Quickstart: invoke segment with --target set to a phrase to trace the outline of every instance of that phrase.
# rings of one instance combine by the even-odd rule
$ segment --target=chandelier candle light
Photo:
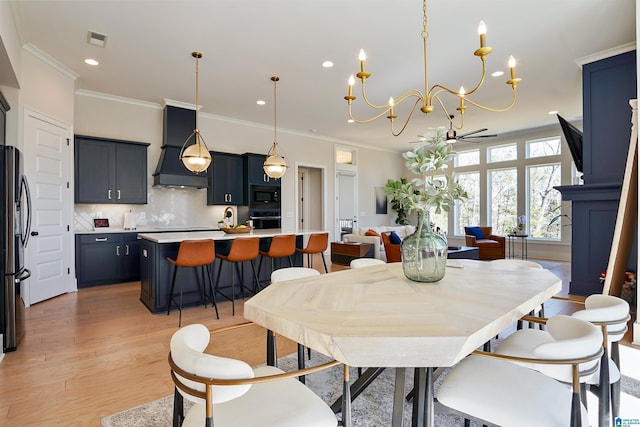
[[[486,45],[486,25],[481,21],[478,30],[480,38],[480,47],[474,51],[474,55],[480,58],[482,65],[482,73],[478,83],[471,91],[466,91],[462,86],[456,91],[439,84],[429,87],[427,52],[427,13],[426,0],[423,0],[423,29],[421,34],[423,43],[424,92],[417,89],[408,90],[396,98],[390,97],[388,103],[384,105],[375,105],[368,100],[365,89],[366,80],[371,77],[371,73],[367,72],[365,67],[366,57],[364,50],[360,50],[359,58],[360,64],[360,72],[349,77],[348,84],[348,95],[344,97],[348,104],[348,112],[349,120],[358,123],[369,123],[385,115],[390,121],[392,134],[397,137],[404,131],[416,108],[420,103],[420,111],[427,115],[434,111],[434,100],[440,105],[451,125],[458,130],[462,129],[464,125],[464,112],[468,108],[465,102],[481,109],[493,112],[502,112],[511,109],[516,101],[516,86],[522,79],[515,77],[515,69],[516,61],[511,55],[508,62],[510,70],[510,79],[505,83],[511,85],[513,94],[512,101],[508,106],[499,109],[487,107],[472,100],[468,96],[475,93],[483,85],[486,73],[485,57],[492,52],[492,48]],[[352,94],[356,76],[361,81],[363,101],[370,107],[382,111],[369,119],[360,120],[353,117],[352,110],[352,104],[356,97]],[[400,130],[396,132],[394,126],[394,121],[397,117],[394,113],[394,107],[409,98],[415,98],[415,102]],[[459,99],[457,110],[460,112],[460,122],[457,126],[453,121],[453,115],[449,114],[441,98],[441,94],[449,94]]]
[[[278,145],[276,131],[277,133],[277,98],[276,87],[280,77],[272,76],[271,79],[274,84],[274,142],[268,153],[265,161],[263,165],[263,168],[266,174],[271,178],[277,179],[282,177],[286,172],[288,166],[284,158],[277,154],[277,149]]]
[[[206,171],[212,160],[207,145],[198,128],[198,60],[203,57],[201,52],[191,52],[196,61],[196,107],[195,129],[189,136],[184,143],[180,152],[180,159],[187,169],[197,174]],[[194,142],[191,146],[189,143],[192,138],[194,138]]]

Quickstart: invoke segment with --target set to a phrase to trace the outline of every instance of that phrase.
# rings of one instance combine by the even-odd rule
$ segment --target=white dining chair
[[[559,315],[547,320],[547,330],[553,339],[540,342],[528,356],[509,355],[476,351],[452,368],[436,392],[437,403],[445,411],[489,425],[528,427],[587,427],[589,423],[586,409],[580,399],[580,380],[590,377],[597,368],[599,359],[603,353],[602,336],[599,328],[589,322],[566,315]],[[570,380],[572,388],[538,370],[542,366],[548,368],[556,374]],[[528,329],[519,332],[542,332]]]
[[[516,268],[516,269],[523,268],[529,268],[542,269],[543,267],[538,263],[533,261],[516,259],[496,259],[498,260],[489,261],[494,265],[498,265],[503,268],[509,268],[507,269]],[[544,317],[544,304],[542,304],[528,314],[530,315],[539,315],[540,317]],[[519,330],[523,328],[523,321],[518,319],[516,328]],[[534,326],[534,324],[530,322],[529,326]]]
[[[386,264],[383,260],[375,258],[355,258],[357,259],[353,259],[350,263],[350,268],[352,269],[356,268],[360,268],[377,265]]]
[[[619,416],[620,408],[620,365],[619,342],[627,332],[630,308],[628,302],[615,296],[595,294],[586,298],[584,302],[584,309],[574,312],[571,316],[599,325],[602,329],[604,344],[606,351],[600,363],[600,371],[588,380],[585,387],[599,397],[599,418],[601,427],[609,424],[609,414],[614,419]],[[587,400],[583,398],[585,405]]]
[[[211,334],[249,325],[245,323],[210,332],[203,324],[191,324],[180,329],[171,337],[169,361],[172,378],[175,384],[174,400],[174,426],[193,427],[213,426],[220,427],[334,427],[338,425],[337,418],[329,406],[324,401],[294,377],[302,374],[308,374],[338,365],[336,360],[302,371],[286,372],[271,366],[251,367],[243,361],[203,353],[210,342]],[[183,418],[183,397],[195,403]]]
[[[290,267],[273,271],[271,275],[271,284],[291,280],[309,277],[319,276],[320,272],[312,268],[304,267]],[[302,370],[305,366],[304,355],[304,345],[297,343],[298,364],[298,368]],[[268,337],[273,333],[271,331],[267,331],[268,336],[267,339],[275,339],[272,337]],[[305,377],[302,376],[298,379],[303,383],[305,383]],[[311,357],[311,352],[308,348],[307,351],[309,360]],[[275,341],[272,345],[275,351]]]

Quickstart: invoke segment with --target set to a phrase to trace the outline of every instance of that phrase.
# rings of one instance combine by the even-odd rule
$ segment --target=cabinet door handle
[[[112,191],[110,188],[108,191],[108,199],[111,200],[112,198]]]
[[[117,190],[117,199],[120,200],[121,198],[121,191],[119,190]]]
[[[127,255],[128,257],[129,253],[129,245],[125,245],[125,255]]]
[[[229,198],[228,202],[232,202],[232,194],[227,195],[230,196],[227,198]]]
[[[119,256],[120,256],[120,246],[118,246],[120,245],[116,246],[116,255]]]
[[[109,239],[105,237],[106,238],[95,238],[95,241],[98,242],[105,242]]]

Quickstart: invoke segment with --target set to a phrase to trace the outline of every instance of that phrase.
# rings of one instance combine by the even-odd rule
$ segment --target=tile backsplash
[[[223,218],[226,206],[207,206],[206,201],[206,189],[188,189],[157,187],[148,187],[148,201],[147,205],[111,204],[74,204],[74,231],[79,232],[93,230],[93,218],[109,218],[111,228],[123,228],[124,212],[131,212],[137,229],[146,228],[144,229],[171,227],[216,227],[219,220]],[[234,214],[233,218],[236,219],[236,210],[233,206]]]

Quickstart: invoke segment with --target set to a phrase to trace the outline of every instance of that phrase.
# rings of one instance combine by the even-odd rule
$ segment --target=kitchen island
[[[274,236],[285,234],[296,234],[296,246],[300,248],[304,247],[304,236],[323,232],[316,230],[309,230],[290,232],[280,229],[266,229],[264,230],[254,230],[250,233],[242,234],[227,234],[222,231],[196,231],[153,233],[142,233],[138,234],[140,245],[141,290],[140,299],[147,308],[153,313],[166,312],[168,304],[168,297],[173,271],[173,265],[167,261],[167,257],[175,259],[180,243],[185,240],[202,240],[211,239],[215,241],[216,252],[227,253],[233,240],[237,238],[260,237],[261,250],[267,250],[271,240]],[[183,307],[200,305],[204,304],[198,282],[199,269],[179,269],[175,283],[182,283],[183,289]],[[234,266],[230,263],[223,263],[219,284],[223,286],[232,283]],[[272,269],[270,259],[265,259],[262,263],[262,270],[258,278],[263,286],[268,284]],[[216,259],[211,267],[211,278],[215,281],[219,266],[220,260]],[[243,268],[244,277],[248,280],[253,277],[250,265],[246,262]],[[294,265],[302,266],[303,257],[295,253],[292,257]],[[288,259],[276,260],[276,269],[279,265],[288,266]],[[254,263],[257,272],[258,264],[261,258],[260,254]],[[240,287],[236,285],[236,291],[240,293]],[[224,294],[231,297],[230,293]],[[236,283],[240,280],[236,277]]]

